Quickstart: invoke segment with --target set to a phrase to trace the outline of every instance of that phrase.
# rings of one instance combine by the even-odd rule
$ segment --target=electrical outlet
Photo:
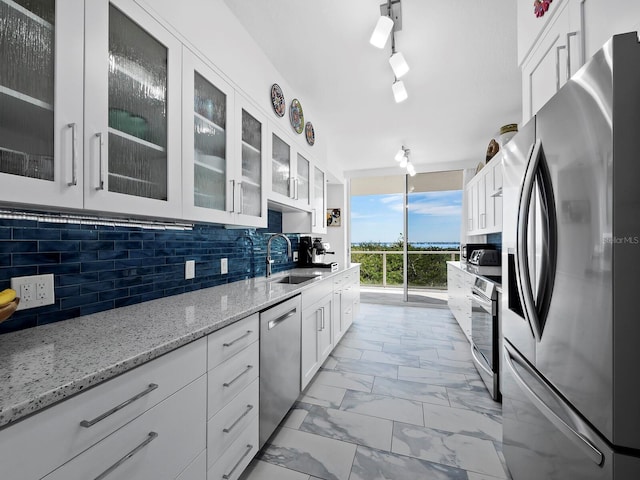
[[[18,310],[28,309],[55,303],[54,284],[54,274],[45,274],[47,275],[16,277],[11,279],[11,288],[15,290],[20,299]]]
[[[195,276],[195,260],[187,260],[185,264],[185,279],[193,279]]]
[[[292,252],[293,256],[293,261],[296,262],[297,262],[299,257],[298,256],[299,252],[298,251],[294,251]]]
[[[227,258],[223,258],[222,257],[220,266],[221,268],[221,274],[227,274],[228,272],[228,260]]]

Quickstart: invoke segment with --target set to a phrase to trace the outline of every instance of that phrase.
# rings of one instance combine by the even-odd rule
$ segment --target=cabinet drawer
[[[206,414],[206,378],[204,375],[168,398],[47,476],[43,480],[79,480],[101,478],[112,480],[137,480],[162,479],[173,480],[189,465],[206,446],[205,418]]]
[[[259,342],[254,342],[253,344],[229,359],[208,373],[208,417],[210,418],[214,415],[256,378],[258,378],[259,368]]]
[[[203,338],[151,361],[23,420],[0,431],[0,463],[4,472],[20,472],[21,478],[40,478],[132,420],[184,386],[205,373],[206,369],[206,339]],[[138,398],[88,427],[80,426],[83,420],[93,421],[118,406],[137,397]],[[153,390],[152,383],[158,387]]]
[[[246,387],[243,391],[223,408],[208,422],[207,429],[207,443],[208,447],[207,456],[207,465],[209,469],[220,457],[225,451],[240,435],[258,413],[259,409],[259,379],[255,379],[251,384]]]
[[[209,470],[207,474],[207,480],[237,480],[247,466],[258,451],[258,418],[256,415],[251,421],[249,425],[232,444],[215,464]]]
[[[259,314],[257,313],[239,321],[209,335],[207,339],[208,345],[208,370],[210,370],[228,359],[254,342],[259,339]]]
[[[302,292],[302,305],[303,311],[319,301],[324,297],[329,294],[333,293],[333,283],[330,278],[315,284],[311,287],[307,289]]]

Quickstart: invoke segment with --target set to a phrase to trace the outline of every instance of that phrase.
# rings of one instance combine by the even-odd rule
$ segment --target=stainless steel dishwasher
[[[285,416],[300,394],[301,358],[300,354],[301,344],[301,296],[299,295],[260,313],[260,403],[259,440],[261,448]]]

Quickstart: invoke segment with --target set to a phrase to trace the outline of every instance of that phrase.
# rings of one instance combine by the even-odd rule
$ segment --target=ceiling
[[[521,122],[521,77],[517,63],[516,28],[516,3],[512,0],[472,1],[468,0],[402,0],[402,30],[396,34],[396,49],[403,53],[412,70],[403,78],[409,94],[409,99],[399,105],[394,102],[391,88],[394,78],[387,60],[391,53],[390,40],[383,50],[371,46],[368,40],[380,14],[380,0],[224,0],[285,79],[295,88],[302,103],[326,106],[314,122],[316,134],[326,136],[328,163],[350,176],[401,173],[393,159],[402,144],[411,149],[411,159],[419,172],[474,166],[484,159],[487,146],[503,124]]]

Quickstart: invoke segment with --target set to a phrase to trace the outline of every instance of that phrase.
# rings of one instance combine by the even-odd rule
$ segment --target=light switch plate
[[[228,272],[228,259],[226,258],[222,258],[221,261],[220,266],[221,270],[221,274],[227,274]]]
[[[185,264],[185,279],[193,279],[195,276],[195,260],[187,260]]]

